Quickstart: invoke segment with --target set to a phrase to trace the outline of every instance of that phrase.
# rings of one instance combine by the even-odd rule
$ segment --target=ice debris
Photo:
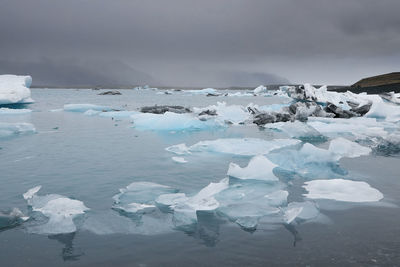
[[[225,138],[221,139],[201,141],[189,147],[184,144],[180,144],[172,146],[166,148],[167,151],[177,154],[181,155],[196,152],[201,152],[203,151],[237,155],[246,156],[252,156],[268,154],[270,152],[274,150],[299,144],[302,141],[294,139],[282,139],[266,140],[255,138]]]
[[[209,128],[218,127],[219,125],[212,121],[202,121],[190,114],[179,114],[171,112],[166,112],[163,114],[141,113],[132,115],[131,118],[133,119],[134,127],[141,130],[169,131],[182,131],[186,130],[188,131],[203,130]]]
[[[31,92],[29,88],[32,82],[32,76],[4,75],[0,75],[0,105],[5,104],[13,104],[32,103],[33,101],[31,98]]]
[[[172,160],[178,163],[185,163],[188,161],[186,160],[182,157],[172,157]]]
[[[246,167],[242,168],[238,165],[234,163],[230,163],[227,175],[233,177],[240,179],[249,180],[260,180],[262,181],[275,182],[280,180],[274,175],[273,170],[277,165],[276,165],[262,155],[259,155],[252,158]]]
[[[32,112],[32,110],[28,109],[16,109],[4,108],[0,108],[0,115],[23,115],[28,114]]]
[[[34,133],[36,132],[35,128],[32,124],[28,123],[8,123],[0,122],[0,138],[3,137],[7,137],[15,135],[27,134]]]
[[[47,222],[36,227],[34,227],[34,232],[45,234],[62,234],[76,232],[77,228],[74,221],[78,216],[82,215],[89,210],[84,204],[83,202],[62,196],[63,195],[52,194],[41,196],[36,195],[41,188],[40,185],[29,190],[22,195],[32,209],[33,212],[41,214],[47,218]],[[35,219],[35,214],[33,214],[33,218]]]
[[[18,208],[14,208],[10,211],[6,212],[1,212],[0,210],[0,231],[3,229],[5,229],[17,226],[26,221],[30,218],[29,217],[24,215]]]
[[[361,181],[356,181],[340,179],[332,179],[330,180],[315,180],[306,182],[303,187],[309,192],[303,195],[311,199],[329,199],[338,201],[351,202],[376,202],[383,199],[383,194],[376,189],[371,187],[368,183]]]
[[[92,104],[68,104],[64,105],[64,111],[73,112],[77,112],[84,113],[90,110],[95,111],[101,112],[108,111],[112,111],[113,109],[109,107],[105,106],[101,106]]]

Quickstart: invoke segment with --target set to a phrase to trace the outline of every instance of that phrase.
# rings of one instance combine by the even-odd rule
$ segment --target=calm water
[[[141,106],[159,104],[171,104],[200,107],[214,104],[218,101],[245,105],[252,103],[263,105],[286,102],[284,98],[266,97],[208,97],[177,93],[173,95],[162,95],[152,91],[121,90],[122,96],[99,96],[97,91],[88,90],[32,89],[32,97],[36,102],[28,107],[34,111],[29,115],[0,116],[0,121],[15,122],[29,122],[35,126],[37,133],[0,140],[0,210],[18,207],[26,214],[27,206],[22,194],[36,185],[42,185],[41,195],[55,193],[83,201],[91,209],[75,234],[49,236],[30,233],[24,225],[0,232],[0,266],[222,266],[270,266],[274,265],[319,266],[328,265],[351,266],[400,266],[400,200],[399,187],[400,157],[372,156],[341,160],[341,166],[349,171],[350,175],[367,182],[384,194],[384,200],[375,204],[340,204],[327,201],[320,201],[321,219],[291,227],[276,223],[264,223],[254,232],[244,231],[237,225],[213,216],[200,218],[196,229],[187,232],[175,230],[161,223],[134,229],[134,222],[112,210],[113,196],[122,188],[135,181],[150,181],[178,188],[187,193],[195,193],[211,182],[216,182],[225,177],[230,161],[246,166],[248,158],[216,154],[201,155],[191,158],[187,164],[177,164],[171,160],[171,153],[164,151],[166,147],[180,143],[192,144],[202,140],[232,137],[256,137],[264,139],[271,139],[280,135],[270,130],[261,130],[254,126],[240,126],[187,133],[163,133],[135,130],[129,120],[116,121],[109,118],[53,110],[62,108],[65,103],[87,103],[111,106],[117,109],[134,110]],[[290,201],[300,201],[302,192],[301,187],[303,180],[294,180],[288,187]]]

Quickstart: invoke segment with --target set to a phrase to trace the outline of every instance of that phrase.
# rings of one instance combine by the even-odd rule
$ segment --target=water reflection
[[[56,240],[62,244],[64,245],[64,247],[61,254],[64,261],[74,261],[79,260],[79,258],[85,253],[78,248],[75,248],[73,243],[74,237],[75,239],[76,232],[72,233],[65,234],[49,235],[48,238],[52,240]]]

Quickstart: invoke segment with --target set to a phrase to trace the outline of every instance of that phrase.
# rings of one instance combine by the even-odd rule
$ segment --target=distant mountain
[[[354,92],[365,92],[373,94],[378,94],[384,92],[389,92],[391,91],[400,92],[400,72],[393,72],[391,73],[385,74],[366,78],[362,79],[351,86],[349,89]]]

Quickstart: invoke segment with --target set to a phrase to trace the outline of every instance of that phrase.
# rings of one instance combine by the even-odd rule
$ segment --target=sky
[[[364,77],[400,70],[400,0],[188,0],[0,0],[0,74],[31,74],[35,85],[54,85],[63,86],[86,85],[119,85],[146,84],[162,86],[222,87],[233,86],[256,86],[260,84],[293,83],[303,83],[349,85]]]

